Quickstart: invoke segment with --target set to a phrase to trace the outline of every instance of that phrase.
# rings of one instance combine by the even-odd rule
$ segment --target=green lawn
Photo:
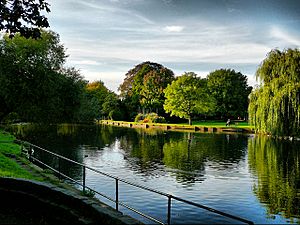
[[[224,121],[194,121],[192,124],[196,126],[215,127],[226,127],[226,122]],[[236,121],[238,122],[233,122],[230,126],[230,127],[239,128],[252,128],[252,126],[250,126],[248,122],[242,121]],[[186,124],[187,126],[187,123]]]
[[[11,157],[15,157],[21,160],[26,163],[25,159],[20,158],[20,152],[21,150],[19,145],[12,142],[15,140],[15,137],[7,133],[2,130],[0,130],[0,177],[13,177],[31,179],[38,180],[42,181],[44,179],[42,177],[38,176],[35,174],[33,174],[17,163],[15,158]]]
[[[226,127],[226,121],[192,121],[192,126],[212,127],[220,128],[221,127]],[[237,128],[252,129],[253,127],[254,126],[250,126],[248,122],[242,121],[235,121],[229,126],[233,128]],[[157,125],[167,126],[167,125],[171,126],[175,126],[179,127],[182,126],[186,127],[189,126],[187,122],[185,123],[180,123],[176,124],[172,123],[157,123]],[[115,122],[135,124],[144,124],[140,122],[131,122],[119,121],[105,120],[101,120],[104,121]],[[154,123],[150,123],[148,124],[152,124]]]

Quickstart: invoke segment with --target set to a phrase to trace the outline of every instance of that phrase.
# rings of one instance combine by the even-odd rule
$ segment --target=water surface
[[[300,142],[278,141],[268,137],[262,136],[233,134],[197,133],[166,131],[161,130],[124,128],[101,125],[102,126],[72,125],[65,124],[54,126],[19,126],[14,128],[14,132],[20,138],[105,172],[139,184],[220,210],[261,224],[276,223],[300,223]],[[167,198],[124,184],[120,184],[119,196],[121,201],[166,223]],[[172,201],[172,223],[180,224],[197,223],[237,223],[238,221],[231,220],[188,205]],[[115,181],[87,170],[87,184],[99,191],[114,198],[115,194]],[[82,181],[82,171],[80,167],[65,163],[61,166],[64,172],[78,181]],[[35,153],[53,166],[57,165],[57,161],[42,154]],[[122,211],[146,223],[150,222],[121,207]],[[111,206],[115,204],[101,198],[100,199]]]

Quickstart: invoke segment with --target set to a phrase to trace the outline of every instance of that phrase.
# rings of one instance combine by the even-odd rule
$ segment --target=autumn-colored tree
[[[163,91],[174,79],[174,73],[170,70],[159,64],[151,62],[144,62],[134,67],[133,69],[129,70],[123,82],[119,87],[120,95],[127,108],[128,111],[131,112],[130,119],[134,118],[138,111],[145,108],[150,111],[154,109],[158,111],[163,109],[164,96]]]

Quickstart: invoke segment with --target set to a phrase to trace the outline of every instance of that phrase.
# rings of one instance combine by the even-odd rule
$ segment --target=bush
[[[166,119],[165,118],[161,116],[156,116],[158,117],[154,118],[155,119],[151,122],[156,123],[166,123]]]
[[[145,116],[141,113],[139,113],[135,118],[134,122],[135,120],[135,122],[139,122],[145,119]]]
[[[164,117],[160,116],[159,117],[157,113],[150,113],[145,115],[140,113],[135,117],[135,122],[152,123],[165,123],[166,121],[166,119]]]
[[[12,112],[10,113],[4,117],[3,122],[8,123],[14,123],[19,122],[21,121],[19,116],[16,112]]]
[[[148,118],[146,118],[141,122],[146,123],[152,122],[151,121],[150,122]]]

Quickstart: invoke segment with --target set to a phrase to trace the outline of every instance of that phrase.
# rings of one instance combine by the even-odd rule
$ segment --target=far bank
[[[250,126],[246,122],[242,121],[233,122],[233,124],[229,126],[226,126],[226,122],[198,122],[200,123],[194,122],[197,124],[196,125],[174,124],[152,123],[129,122],[123,121],[101,120],[99,120],[95,123],[100,124],[116,126],[135,128],[154,129],[158,129],[174,131],[178,131],[201,132],[227,132],[250,133],[254,133],[254,129]]]

